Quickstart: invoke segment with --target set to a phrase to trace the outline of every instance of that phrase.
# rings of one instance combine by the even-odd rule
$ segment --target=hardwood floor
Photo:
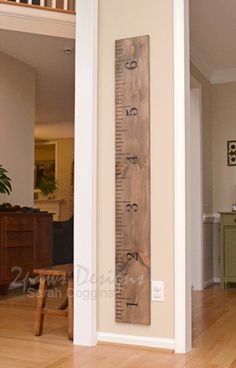
[[[157,351],[124,346],[104,345],[100,344],[93,348],[75,347],[67,338],[67,328],[66,319],[52,318],[45,319],[45,327],[44,334],[40,337],[35,337],[33,333],[34,307],[35,299],[22,296],[15,296],[0,300],[0,367],[7,368],[132,368],[136,367],[151,368],[236,368],[236,289],[223,290],[218,287],[213,287],[201,292],[193,292],[193,349],[191,353],[184,355],[177,355],[172,352]]]

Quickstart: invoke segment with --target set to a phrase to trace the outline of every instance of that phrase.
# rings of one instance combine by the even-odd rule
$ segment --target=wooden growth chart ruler
[[[115,309],[117,322],[140,324],[150,324],[150,102],[149,59],[149,35],[134,38],[115,41],[115,78],[116,84],[115,88],[116,130],[115,148],[116,154],[116,298]]]

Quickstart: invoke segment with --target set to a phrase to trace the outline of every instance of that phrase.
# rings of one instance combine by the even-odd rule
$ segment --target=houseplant
[[[56,191],[57,187],[56,181],[54,176],[52,175],[45,175],[44,177],[43,175],[39,182],[37,189],[40,189],[43,195],[48,196]]]
[[[4,166],[0,165],[0,193],[5,194],[11,195],[10,194],[12,190],[11,181],[11,180],[7,175],[7,170],[2,167]]]

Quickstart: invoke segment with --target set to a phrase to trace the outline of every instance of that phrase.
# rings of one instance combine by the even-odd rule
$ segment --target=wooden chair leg
[[[67,289],[68,295],[68,338],[71,340],[73,340],[73,277],[70,277],[68,280],[68,291]]]
[[[46,285],[46,280],[45,276],[40,276],[40,282],[39,289],[37,297],[36,306],[36,311],[35,320],[34,333],[36,336],[40,336],[41,335],[43,330],[44,316],[42,312],[45,305],[46,293],[46,289],[45,291]]]
[[[68,297],[66,297],[66,299],[60,304],[58,309],[63,310],[67,309],[68,307]]]

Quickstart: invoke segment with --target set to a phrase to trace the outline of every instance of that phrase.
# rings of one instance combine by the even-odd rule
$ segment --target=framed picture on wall
[[[231,141],[227,141],[227,158],[228,166],[236,166],[236,140],[229,140]]]
[[[42,161],[36,161],[35,164],[36,171],[35,186],[36,188],[40,186],[40,182],[43,176],[44,177],[51,177],[55,179],[55,160],[44,160]]]

